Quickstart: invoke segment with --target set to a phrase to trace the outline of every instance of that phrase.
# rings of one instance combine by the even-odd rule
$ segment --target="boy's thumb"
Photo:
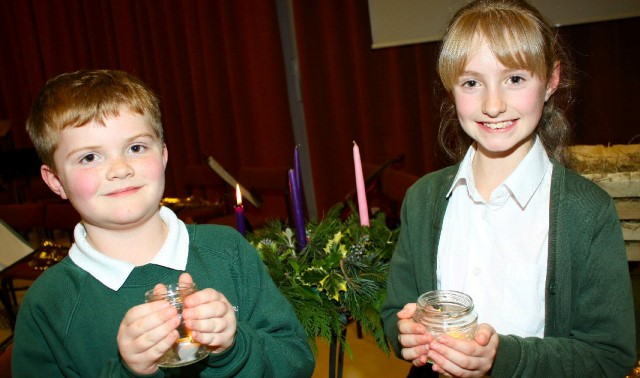
[[[190,274],[185,272],[186,273],[182,273],[179,278],[179,283],[182,284],[192,284],[193,282],[193,280]]]

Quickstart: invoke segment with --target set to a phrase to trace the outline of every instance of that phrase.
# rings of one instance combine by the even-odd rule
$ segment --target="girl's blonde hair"
[[[441,121],[438,136],[440,144],[449,157],[457,161],[462,159],[472,140],[460,127],[453,100],[452,90],[459,77],[464,71],[469,58],[477,48],[477,42],[481,37],[486,40],[498,60],[506,67],[512,69],[526,69],[547,82],[556,64],[560,65],[560,81],[557,91],[545,104],[541,119],[536,130],[548,154],[564,162],[564,148],[569,142],[570,128],[563,111],[570,103],[570,88],[572,84],[573,68],[565,50],[561,46],[556,33],[536,8],[522,0],[476,0],[461,8],[450,21],[444,36],[437,64],[437,69],[444,89],[447,93],[441,108]]]
[[[106,118],[118,116],[122,108],[147,117],[161,143],[165,143],[158,97],[138,78],[124,71],[106,70],[86,70],[62,74],[48,81],[34,100],[26,126],[27,131],[43,163],[55,171],[53,156],[58,143],[60,131],[68,127],[81,127],[91,122],[103,124]]]

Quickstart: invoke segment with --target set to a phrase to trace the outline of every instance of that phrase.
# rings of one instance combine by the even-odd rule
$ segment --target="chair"
[[[207,165],[188,165],[185,167],[183,180],[188,192],[192,196],[198,197],[213,202],[224,201],[225,193],[225,187],[226,183],[214,172]]]
[[[231,192],[230,188],[225,194],[225,189],[228,185],[214,172],[207,165],[188,165],[185,167],[183,180],[190,197],[197,201],[207,202],[207,205],[203,206],[185,207],[176,211],[178,217],[186,223],[210,223],[214,219],[224,219],[224,224],[232,225],[231,220],[234,218],[228,214],[232,213],[230,203]]]
[[[244,198],[245,216],[248,223],[248,230],[260,227],[271,219],[287,219],[289,213],[288,194],[288,179],[286,167],[241,167],[236,178],[240,184],[254,196],[259,202],[258,207],[252,204]],[[179,218],[188,223],[204,223],[221,224],[236,227],[236,220],[233,208],[236,203],[234,188],[226,183],[207,166],[188,166],[185,172],[189,178],[186,182],[192,196],[206,191],[210,198],[214,198],[225,203],[226,211],[221,214],[219,210],[193,209],[179,212]],[[215,197],[210,196],[215,192]]]
[[[9,266],[0,272],[0,286],[2,294],[1,298],[4,305],[7,310],[12,330],[15,325],[18,303],[16,291],[27,289],[30,285],[19,287],[14,287],[14,281],[18,280],[27,281],[34,281],[47,269],[58,262],[68,254],[68,248],[62,246],[52,242],[45,241],[42,245],[13,264]]]
[[[0,256],[0,276],[1,280],[23,261],[27,260],[34,250],[21,236],[5,223],[0,220],[0,243],[3,247],[3,252]],[[2,287],[0,290],[0,301],[6,310],[11,326],[13,327],[15,320],[14,304],[16,304],[15,295],[15,291],[11,288],[6,288]]]

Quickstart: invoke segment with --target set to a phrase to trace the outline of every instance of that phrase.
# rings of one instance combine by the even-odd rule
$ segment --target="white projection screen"
[[[379,48],[435,41],[441,38],[446,24],[455,11],[467,3],[467,0],[368,0],[373,44],[373,48]],[[530,0],[530,3],[537,7],[551,22],[557,26],[587,23],[640,16],[640,0]]]

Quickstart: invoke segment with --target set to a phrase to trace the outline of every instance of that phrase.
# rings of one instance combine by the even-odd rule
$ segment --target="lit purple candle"
[[[236,193],[237,205],[235,209],[237,228],[238,232],[239,232],[244,236],[246,236],[246,223],[244,215],[244,209],[242,203],[242,197],[239,185],[236,185]]]
[[[301,194],[297,182],[295,170],[292,169],[288,170],[290,190],[292,201],[294,223],[296,230],[296,236],[299,248],[301,250],[305,248],[307,243],[303,208]]]

